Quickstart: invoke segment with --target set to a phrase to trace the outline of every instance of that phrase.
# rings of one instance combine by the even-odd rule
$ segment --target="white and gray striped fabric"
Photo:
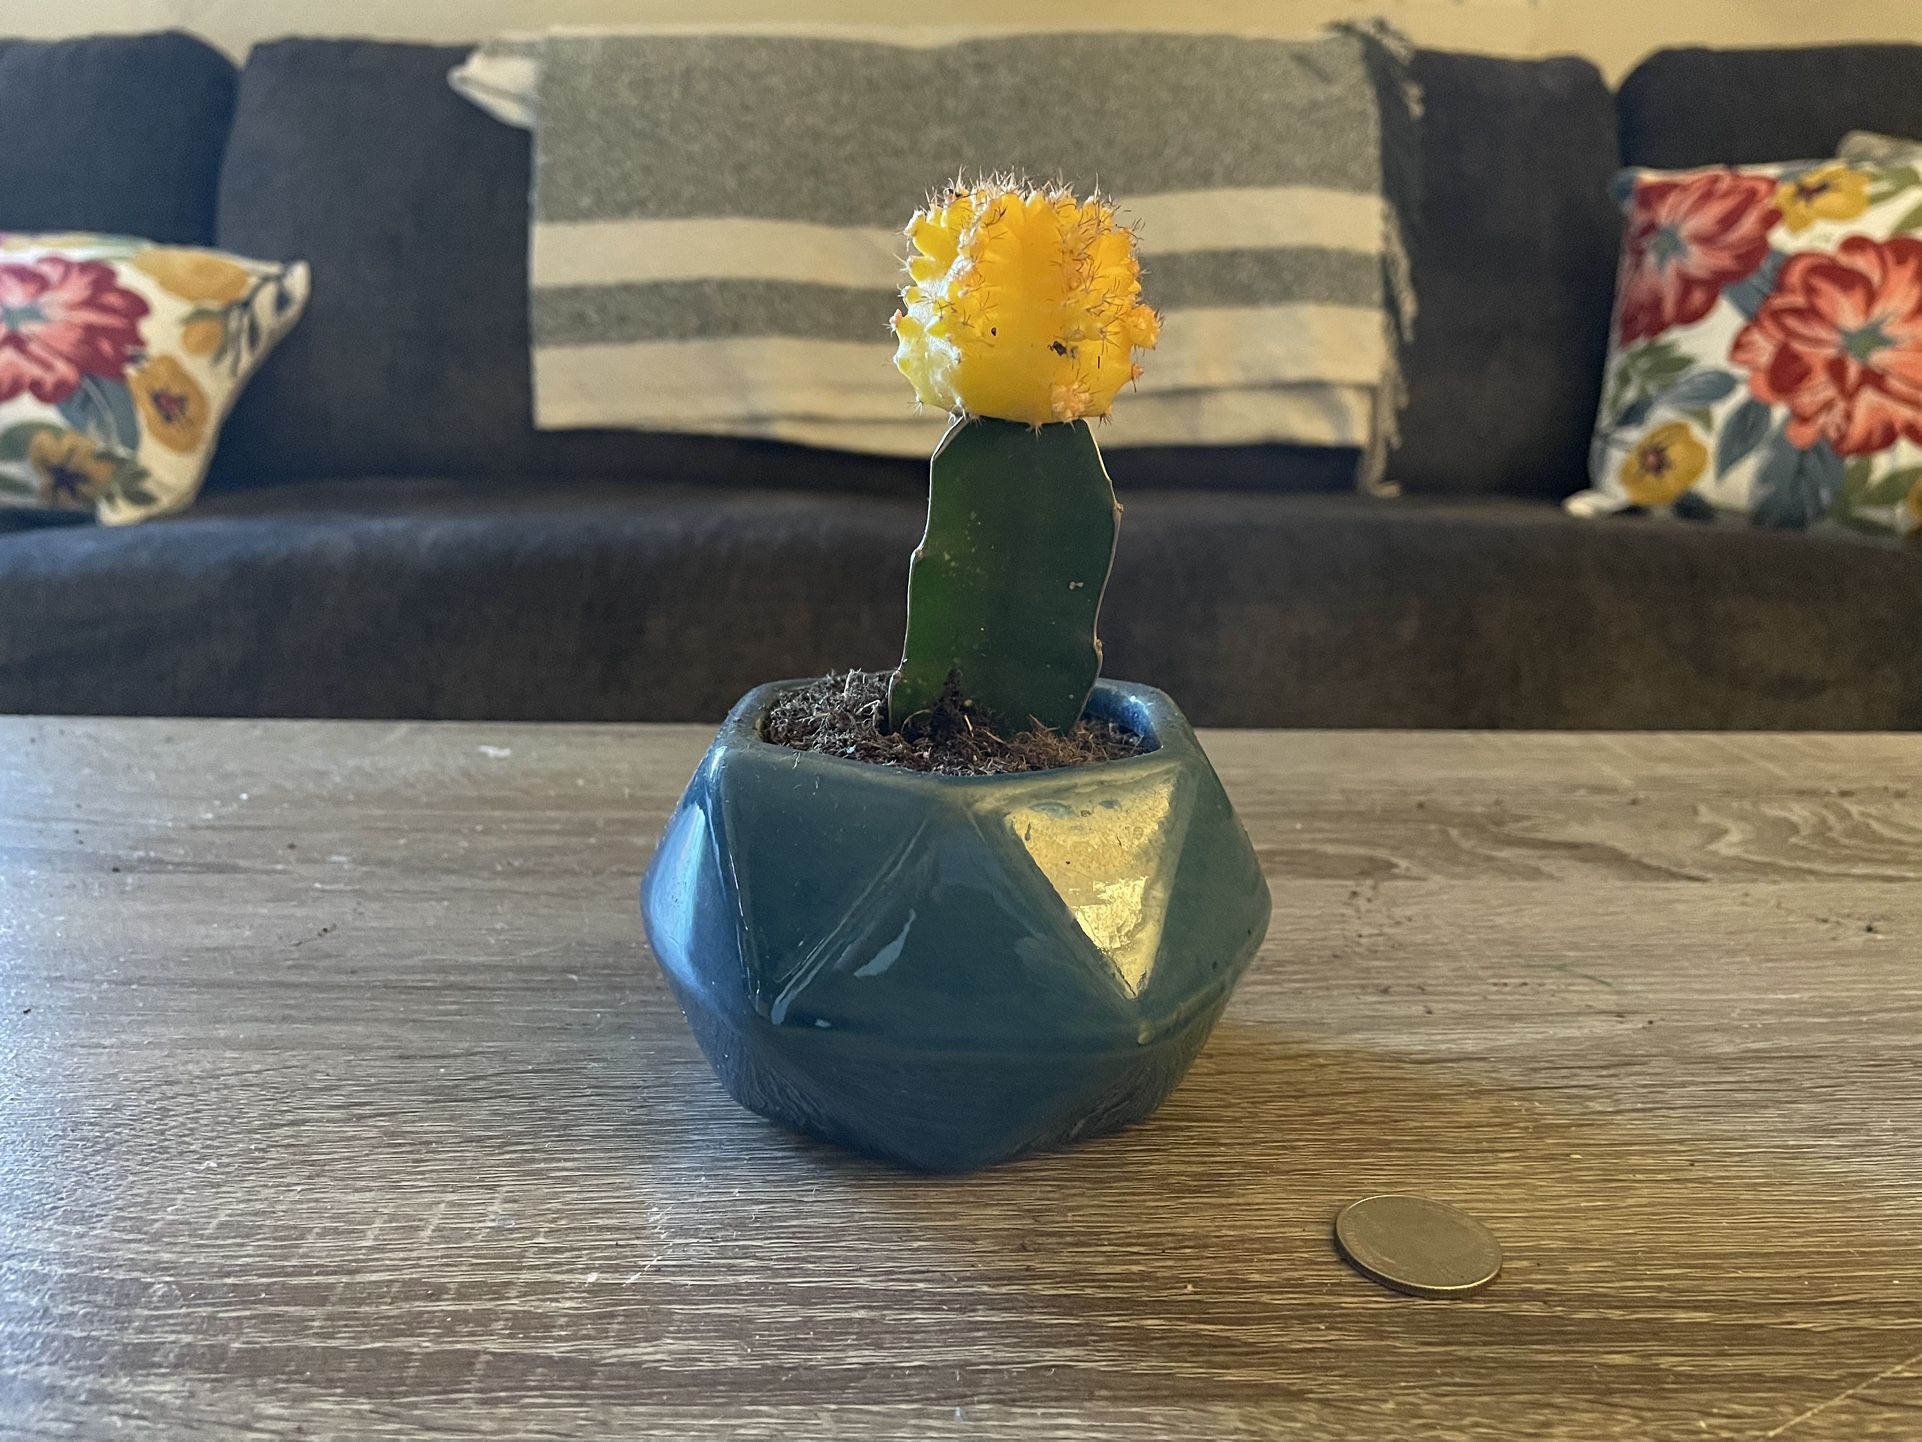
[[[903,276],[903,224],[935,181],[1006,169],[1112,194],[1139,229],[1146,299],[1164,313],[1162,343],[1102,434],[1104,445],[1294,442],[1359,447],[1371,457],[1363,478],[1377,477],[1400,397],[1399,360],[1413,317],[1400,229],[1415,174],[1414,95],[1399,37],[1372,26],[1296,42],[1214,35],[1096,33],[967,35],[920,31],[555,31],[487,44],[453,73],[454,87],[501,118],[536,131],[530,262],[536,423],[543,428],[626,427],[760,436],[878,453],[927,454],[946,418],[916,411],[886,330]]]

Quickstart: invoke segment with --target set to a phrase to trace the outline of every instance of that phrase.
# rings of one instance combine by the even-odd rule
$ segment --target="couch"
[[[776,677],[893,662],[902,628],[905,566],[922,518],[922,465],[735,440],[625,433],[535,433],[529,423],[525,256],[528,137],[486,118],[446,86],[457,48],[296,38],[257,47],[242,67],[187,35],[161,35],[0,44],[0,230],[111,230],[313,263],[312,306],[230,417],[203,500],[180,517],[124,529],[14,523],[0,538],[0,712],[712,721],[750,684]],[[1619,221],[1607,189],[1622,162],[1671,166],[1826,154],[1851,127],[1922,135],[1922,46],[1859,45],[1787,51],[1672,50],[1649,57],[1613,95],[1590,63],[1423,52],[1425,191],[1413,259],[1421,312],[1392,501],[1352,493],[1353,454],[1286,447],[1111,452],[1127,515],[1104,625],[1109,673],[1169,688],[1200,724],[1253,726],[1907,728],[1922,726],[1922,549],[1864,539],[1632,519],[1580,523],[1555,504],[1581,485],[1604,353]]]

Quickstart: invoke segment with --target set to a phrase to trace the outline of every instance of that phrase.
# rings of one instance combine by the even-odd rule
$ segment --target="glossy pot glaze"
[[[1147,736],[1153,749],[1122,761],[1007,777],[938,777],[777,746],[761,739],[761,721],[790,681],[753,690],[731,712],[673,814],[641,888],[647,935],[695,1035],[724,1086],[741,1104],[778,1122],[919,1169],[959,1172],[1110,1131],[1148,1117],[1184,1075],[1264,936],[1271,900],[1249,842],[1192,730],[1168,697],[1152,688],[1102,681],[1088,709]]]

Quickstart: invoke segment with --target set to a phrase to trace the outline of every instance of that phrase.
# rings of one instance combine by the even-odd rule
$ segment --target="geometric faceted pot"
[[[762,722],[776,699],[802,681],[755,689],[731,711],[670,821],[641,887],[646,933],[694,1034],[723,1085],[741,1105],[785,1125],[918,1169],[959,1172],[1098,1135],[1147,1118],[1185,1074],[1265,934],[1271,899],[1247,837],[1186,720],[1167,696],[1149,687],[1101,681],[1086,709],[1144,736],[1151,748],[1132,758],[1042,772],[973,778],[925,774],[776,745],[762,739]]]

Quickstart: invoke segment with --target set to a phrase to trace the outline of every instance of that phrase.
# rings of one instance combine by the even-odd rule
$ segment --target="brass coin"
[[[1502,1254],[1498,1241],[1481,1223],[1454,1207],[1422,1197],[1403,1194],[1385,1194],[1366,1198],[1344,1207],[1335,1220],[1334,1237],[1338,1250],[1359,1272],[1390,1288],[1419,1297],[1448,1298],[1470,1295],[1492,1283],[1501,1272]]]

